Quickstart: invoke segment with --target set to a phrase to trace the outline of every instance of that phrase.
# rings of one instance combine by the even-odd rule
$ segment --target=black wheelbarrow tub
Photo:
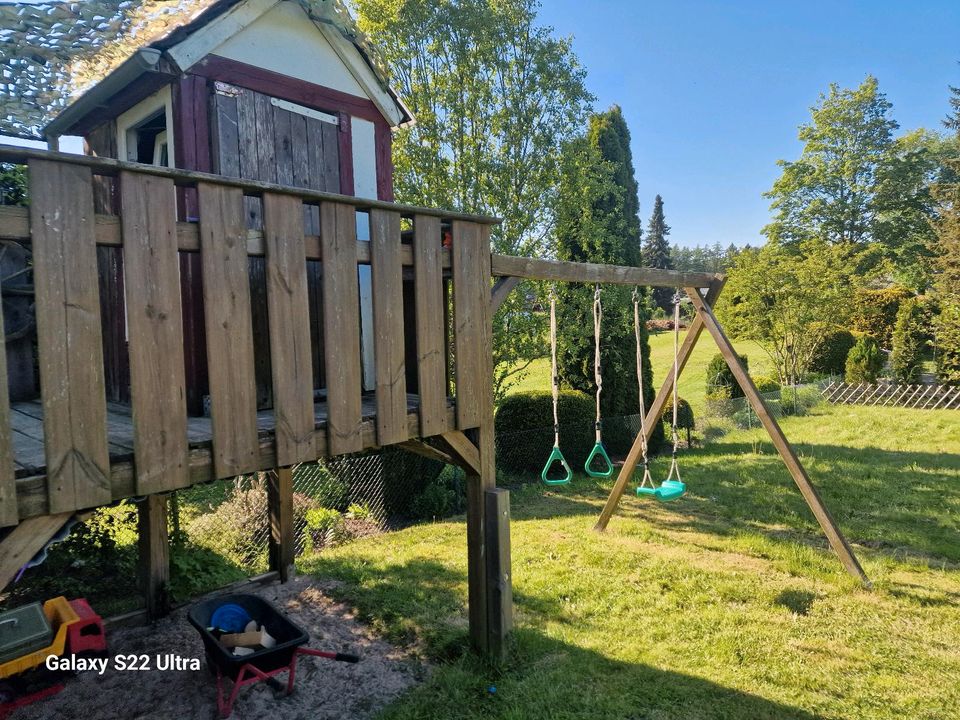
[[[199,632],[205,648],[207,660],[211,665],[211,669],[230,679],[235,679],[244,665],[251,665],[264,672],[269,672],[290,665],[296,648],[309,642],[309,636],[304,630],[281,614],[268,602],[254,595],[236,594],[218,597],[195,605],[188,611],[188,620]],[[240,656],[234,655],[231,650],[223,646],[209,629],[212,615],[220,607],[227,604],[235,604],[240,606],[276,640],[276,647],[257,650],[253,653]]]

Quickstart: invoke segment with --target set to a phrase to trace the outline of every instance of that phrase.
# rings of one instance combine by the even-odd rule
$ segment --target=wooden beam
[[[295,558],[295,524],[293,514],[293,467],[281,467],[268,474],[268,507],[270,526],[269,556],[271,570],[278,571],[282,583],[286,582],[290,577]]]
[[[435,438],[446,448],[456,464],[463,468],[466,472],[479,475],[481,467],[480,453],[476,445],[461,431],[450,431]]]
[[[22,567],[34,557],[71,517],[72,513],[68,512],[31,518],[22,521],[7,534],[0,543],[0,592],[16,577]]]
[[[152,621],[169,613],[170,605],[169,585],[170,571],[167,503],[167,495],[156,494],[147,496],[138,505],[138,538],[141,587],[145,599],[147,615]]]
[[[491,263],[493,276],[509,276],[539,280],[570,282],[611,284],[635,286],[648,286],[678,288],[683,287],[708,287],[717,278],[717,274],[685,272],[652,268],[620,266],[602,264],[573,262],[501,255],[493,255]]]
[[[694,289],[687,289],[692,301],[706,328],[716,342],[723,356],[757,416],[768,433],[807,504],[820,525],[831,546],[848,572],[866,586],[870,587],[870,582],[854,553],[824,503],[767,405],[709,306]]]
[[[48,160],[89,167],[97,175],[115,176],[126,170],[173,180],[178,186],[193,187],[199,182],[206,182],[243,189],[247,195],[258,196],[265,192],[292,195],[312,203],[324,201],[347,204],[361,210],[378,208],[397,212],[407,217],[417,214],[435,216],[447,220],[455,219],[489,225],[501,223],[499,218],[416,206],[302,188],[289,187],[275,183],[231,177],[197,171],[141,164],[102,157],[64,153],[0,144],[0,163],[24,164],[31,160]]]
[[[517,286],[521,282],[521,278],[514,276],[504,276],[497,279],[492,288],[491,293],[491,314],[496,313],[509,295]]]
[[[460,460],[420,439],[410,439],[403,442],[397,443],[396,447],[411,453],[433,460],[453,465],[460,465]]]
[[[15,467],[12,443],[10,409],[5,341],[5,333],[2,306],[0,304],[0,527],[4,527],[18,524],[18,517],[16,495]]]
[[[598,531],[605,530],[625,491],[642,456],[643,439],[639,434],[631,447],[594,529]],[[644,419],[644,425],[646,429],[646,442],[649,442],[656,425],[660,423],[660,418],[667,401],[671,397],[674,380],[674,370],[672,363],[663,383]],[[690,325],[678,353],[678,370],[682,372],[704,328],[703,321],[698,315]],[[725,279],[714,281],[708,292],[707,297],[709,303],[714,303],[722,290]]]
[[[513,608],[510,539],[510,508],[509,491],[502,488],[493,488],[485,492],[485,551],[487,567],[487,593],[488,657],[496,662],[504,661],[508,648],[506,640],[513,626]]]

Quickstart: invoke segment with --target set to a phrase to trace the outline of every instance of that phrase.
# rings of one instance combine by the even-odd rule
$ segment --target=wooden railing
[[[32,248],[46,468],[44,476],[15,478],[4,352],[0,344],[0,525],[13,525],[22,517],[96,507],[123,497],[171,491],[197,482],[293,464],[480,425],[489,402],[491,367],[489,218],[400,205],[184,171],[0,146],[0,161],[28,164],[30,208],[0,208],[0,238],[29,244]],[[122,249],[134,447],[133,460],[115,461],[110,457],[96,248],[102,245]],[[200,252],[208,365],[212,442],[199,446],[188,443],[179,254]],[[273,398],[273,435],[258,430],[248,266],[249,256],[265,256]],[[365,420],[362,413],[358,263],[371,265],[376,377],[376,420]],[[322,261],[322,314],[327,424],[316,427],[306,268],[307,260]],[[119,198],[117,215],[95,213],[96,176],[113,176]],[[415,333],[419,405],[415,415],[408,410],[406,352],[408,333]],[[177,188],[197,193],[199,218],[177,222]],[[243,198],[259,197],[263,208],[263,232],[247,230]],[[404,268],[413,275],[415,319],[405,325],[403,296]],[[319,206],[320,234],[304,235],[303,204]],[[447,339],[445,283],[452,282],[452,338]],[[369,242],[357,240],[358,216],[369,223]],[[441,241],[441,228],[450,233],[449,249]],[[452,365],[454,393],[446,373]]]

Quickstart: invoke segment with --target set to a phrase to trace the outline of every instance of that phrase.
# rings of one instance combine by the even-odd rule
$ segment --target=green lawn
[[[386,718],[791,718],[942,719],[960,717],[960,424],[956,413],[883,408],[825,407],[808,416],[785,419],[784,427],[876,586],[863,591],[840,569],[768,441],[755,431],[734,431],[717,442],[684,454],[683,475],[691,490],[685,499],[665,506],[628,496],[605,536],[591,531],[608,486],[584,479],[557,491],[530,484],[512,488],[512,535],[516,622],[511,659],[501,670],[491,670],[465,651],[466,556],[463,518],[418,526],[345,546],[303,562],[302,570],[338,580],[334,594],[356,608],[361,617],[394,641],[417,649],[435,664],[425,681],[385,711]],[[691,394],[703,380],[695,357],[690,380]]]
[[[705,391],[706,368],[710,360],[718,351],[709,334],[703,333],[681,376],[678,390],[681,396],[690,402],[696,416],[702,410]],[[650,340],[651,361],[653,365],[655,385],[658,389],[673,361],[673,334],[668,332],[651,335]],[[534,361],[526,371],[524,376],[509,392],[515,392],[537,390],[550,392],[550,361],[548,356]],[[773,366],[769,357],[761,347],[752,341],[739,341],[735,343],[739,353],[747,355],[752,376],[756,376],[773,373]]]

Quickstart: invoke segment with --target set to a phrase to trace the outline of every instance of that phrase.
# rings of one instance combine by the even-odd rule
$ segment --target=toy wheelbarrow
[[[240,689],[258,682],[266,682],[275,688],[282,687],[274,676],[288,671],[286,694],[293,692],[298,656],[306,655],[354,663],[360,659],[354,655],[324,651],[303,647],[309,640],[309,635],[266,601],[254,595],[238,594],[219,597],[196,605],[188,611],[188,620],[199,632],[204,645],[206,658],[210,669],[217,677],[218,710],[221,718],[229,718]],[[277,643],[272,647],[259,649],[245,655],[236,655],[217,638],[222,631],[234,632],[243,627],[216,627],[230,610],[230,622],[237,622],[236,615],[245,613],[247,619],[255,620]],[[228,697],[224,693],[224,679],[233,680],[233,688]]]

